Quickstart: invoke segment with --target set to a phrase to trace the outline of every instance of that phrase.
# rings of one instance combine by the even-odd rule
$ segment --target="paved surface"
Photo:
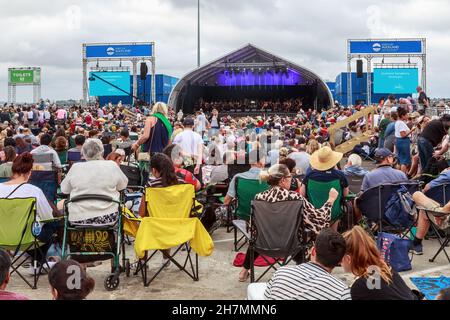
[[[199,258],[200,281],[195,282],[172,265],[167,270],[163,271],[149,287],[143,287],[141,276],[132,276],[127,279],[123,273],[118,290],[108,293],[103,286],[103,282],[110,269],[109,262],[104,262],[100,266],[88,269],[88,273],[96,280],[96,286],[94,292],[90,295],[89,299],[113,300],[118,299],[170,299],[193,300],[203,299],[208,300],[222,300],[226,299],[241,300],[246,298],[246,291],[248,283],[239,283],[238,278],[240,268],[232,267],[232,262],[236,254],[233,250],[233,233],[226,233],[225,229],[219,229],[213,236],[215,243],[215,249],[212,256],[205,258]],[[413,260],[413,270],[402,274],[410,286],[409,277],[431,276],[436,277],[443,275],[450,276],[450,266],[444,255],[440,255],[434,263],[427,262],[438,248],[437,240],[424,241],[424,248],[425,254],[421,256],[415,256]],[[46,275],[42,277],[36,290],[30,290],[18,276],[13,277],[9,290],[24,294],[32,299],[52,299]],[[352,280],[352,276],[343,273],[341,268],[337,268],[333,273],[350,284]],[[150,274],[161,262],[161,255],[155,257],[157,263],[150,266]],[[127,250],[130,257],[134,257],[133,249],[130,245]]]
[[[173,265],[163,271],[149,287],[143,287],[141,276],[132,276],[127,279],[123,273],[118,290],[111,292],[105,290],[103,284],[105,277],[109,274],[110,268],[109,262],[104,262],[100,266],[88,269],[88,273],[96,280],[96,286],[94,291],[88,299],[112,300],[117,299],[134,299],[151,300],[166,299],[197,300],[201,299],[208,300],[222,300],[226,299],[241,300],[246,298],[247,283],[239,283],[238,278],[240,268],[233,267],[232,263],[236,255],[233,249],[233,233],[229,233],[223,228],[214,233],[213,238],[215,245],[215,249],[211,257],[203,258],[199,257],[199,263],[200,281],[194,282],[188,276],[181,272]],[[424,256],[413,256],[413,270],[401,274],[408,284],[413,288],[410,277],[429,277],[450,276],[450,265],[443,253],[432,264],[427,260],[432,257],[439,247],[437,240],[424,241]],[[12,281],[8,289],[25,295],[32,299],[52,299],[46,275],[42,277],[36,290],[30,290],[18,276],[13,276]],[[351,275],[344,274],[342,268],[336,268],[334,274],[345,281],[350,285],[353,279]],[[150,275],[161,264],[162,258],[159,253],[154,263],[150,268]],[[133,246],[127,246],[127,256],[134,260]],[[373,163],[366,162],[364,166],[370,169],[374,167]],[[272,273],[268,274],[263,281],[267,281]]]

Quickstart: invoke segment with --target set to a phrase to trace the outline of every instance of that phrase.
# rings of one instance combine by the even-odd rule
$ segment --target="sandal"
[[[246,269],[244,274],[244,271],[241,271],[240,275],[239,273],[239,281],[242,282],[246,282],[248,279],[250,275],[250,272],[247,270]]]

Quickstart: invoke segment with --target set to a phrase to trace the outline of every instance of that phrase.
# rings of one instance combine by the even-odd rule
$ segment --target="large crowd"
[[[36,213],[39,221],[46,221],[63,216],[69,210],[71,224],[101,226],[117,222],[119,213],[113,204],[106,205],[99,200],[69,204],[67,209],[63,200],[50,200],[48,192],[28,182],[35,171],[53,171],[57,173],[58,192],[71,198],[93,194],[110,197],[119,201],[122,192],[131,186],[130,168],[138,168],[137,184],[149,188],[166,188],[180,184],[191,184],[199,194],[222,194],[225,198],[212,206],[203,202],[204,215],[201,222],[210,233],[229,222],[222,215],[240,197],[236,179],[256,180],[267,185],[267,190],[256,193],[255,200],[271,203],[290,201],[301,203],[302,230],[309,230],[313,245],[307,258],[298,255],[293,258],[297,265],[281,268],[272,277],[264,291],[265,299],[397,299],[412,300],[421,298],[420,292],[411,291],[394,268],[385,261],[373,237],[379,231],[376,223],[367,220],[361,207],[365,192],[383,185],[422,181],[424,187],[409,196],[422,209],[415,212],[414,233],[410,232],[410,251],[417,255],[424,254],[423,241],[430,231],[430,219],[427,209],[444,213],[432,222],[443,229],[448,227],[450,207],[435,202],[426,195],[434,187],[450,183],[450,158],[449,143],[450,115],[430,116],[428,111],[434,108],[421,90],[418,102],[405,99],[397,100],[392,96],[373,106],[376,115],[368,120],[374,128],[369,140],[358,145],[345,156],[334,150],[335,146],[362,135],[367,127],[366,119],[362,117],[341,128],[339,137],[330,142],[329,128],[368,107],[363,105],[347,107],[336,104],[330,109],[315,110],[301,107],[301,100],[244,102],[203,102],[195,115],[186,115],[159,102],[151,107],[127,107],[120,105],[58,106],[46,101],[31,105],[4,105],[0,112],[0,180],[0,198],[35,197],[37,202]],[[44,244],[36,258],[39,266],[52,261],[53,268],[48,275],[54,299],[84,299],[94,288],[93,280],[83,270],[83,288],[73,291],[65,287],[65,270],[72,265],[82,266],[74,260],[58,261],[61,257],[50,255],[54,248],[53,235],[64,229],[61,220],[41,223],[41,229],[36,236]],[[26,298],[6,291],[12,252],[0,251],[0,299],[21,299]],[[255,103],[257,110],[272,109],[272,116],[221,117],[221,112],[242,107]],[[257,258],[259,252],[248,252],[237,280],[244,282],[250,277],[251,257]],[[338,266],[358,278],[350,288],[331,273]],[[374,265],[381,274],[381,287],[371,291],[365,284]],[[136,216],[145,217],[150,215],[143,192],[135,210]],[[352,224],[344,223],[340,209],[341,204],[351,208]],[[368,172],[363,160],[376,162],[375,168]],[[296,116],[277,116],[276,112],[290,112],[295,110]],[[320,191],[323,201],[317,201],[314,190],[324,185]],[[361,181],[355,193],[351,183],[356,177]],[[441,292],[440,298],[448,299],[449,290]],[[167,264],[168,257],[164,254],[162,263]],[[36,267],[30,265],[32,274]]]

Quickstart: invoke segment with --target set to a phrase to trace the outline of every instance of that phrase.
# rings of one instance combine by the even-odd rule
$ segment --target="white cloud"
[[[210,61],[247,43],[251,43],[312,69],[324,78],[334,79],[338,73],[346,70],[346,38],[391,37],[426,37],[428,49],[428,91],[431,96],[450,96],[447,86],[450,81],[450,73],[444,72],[450,52],[450,26],[447,22],[450,12],[450,3],[446,0],[412,0],[400,2],[383,0],[373,1],[355,0],[339,1],[316,0],[312,2],[292,0],[201,0],[202,16],[202,62]],[[81,44],[85,42],[99,42],[156,41],[157,72],[181,76],[196,67],[196,44],[197,0],[108,0],[86,1],[18,0],[14,1],[0,0],[0,44],[0,100],[7,100],[7,68],[14,66],[42,66],[42,95],[51,99],[81,98]],[[18,97],[29,97],[26,87],[18,93]]]

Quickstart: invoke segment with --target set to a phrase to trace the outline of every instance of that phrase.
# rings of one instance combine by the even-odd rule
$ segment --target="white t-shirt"
[[[61,191],[65,194],[70,194],[70,198],[74,198],[81,195],[100,195],[110,197],[118,201],[120,197],[119,191],[126,189],[128,179],[114,161],[99,160],[85,162],[75,163],[70,170],[61,184]],[[69,204],[69,221],[81,221],[115,213],[118,212],[117,204],[109,202],[95,200],[90,201],[82,201]]]
[[[17,189],[14,193],[9,196],[9,199],[22,198],[28,198],[32,197],[36,198],[36,204],[37,220],[40,221],[49,220],[53,219],[52,210],[44,194],[41,189],[33,185],[29,184],[24,184]],[[20,185],[17,184],[11,185],[7,185],[3,182],[0,186],[0,198],[5,198],[15,189]]]
[[[310,156],[308,153],[304,152],[294,152],[290,154],[289,153],[288,157],[296,162],[296,165],[297,173],[301,175],[305,175],[307,170],[310,166]]]
[[[403,131],[408,132],[410,130],[409,128],[404,121],[398,120],[395,124],[395,137],[398,138],[402,138],[400,133]]]
[[[268,152],[268,156],[270,161],[270,165],[272,166],[278,164],[279,160],[279,150],[277,149],[273,149]]]
[[[197,132],[201,132],[206,130],[206,118],[204,114],[201,114],[197,116],[196,121],[197,122],[196,126],[196,130]]]
[[[192,131],[193,130],[184,130],[184,131],[175,136],[174,143],[175,144],[179,145],[186,154],[192,155],[196,155],[198,150],[198,146],[203,144],[203,140],[201,136],[197,133]]]

